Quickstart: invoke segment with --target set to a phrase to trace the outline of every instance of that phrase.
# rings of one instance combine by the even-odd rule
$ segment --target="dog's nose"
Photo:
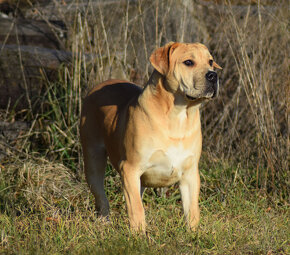
[[[217,73],[213,71],[210,71],[206,73],[206,79],[211,82],[214,83],[218,82],[217,81]]]

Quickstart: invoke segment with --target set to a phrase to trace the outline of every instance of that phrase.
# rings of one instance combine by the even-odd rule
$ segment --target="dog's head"
[[[174,93],[181,93],[187,100],[192,101],[199,99],[209,99],[217,96],[219,88],[219,80],[217,74],[214,70],[214,68],[222,69],[213,59],[206,46],[199,43],[187,44],[189,43],[175,43],[171,42],[162,47],[155,50],[150,57],[150,61],[153,66],[160,74],[164,76],[166,87]]]

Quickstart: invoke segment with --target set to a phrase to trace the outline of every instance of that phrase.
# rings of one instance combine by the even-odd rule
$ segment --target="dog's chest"
[[[144,151],[143,163],[141,167],[143,174],[141,177],[141,181],[143,186],[149,186],[158,187],[167,186],[179,181],[181,179],[184,172],[187,171],[193,167],[195,158],[192,150],[184,148],[182,143],[172,145],[167,147],[169,148],[157,149],[152,149],[147,148],[147,151]]]

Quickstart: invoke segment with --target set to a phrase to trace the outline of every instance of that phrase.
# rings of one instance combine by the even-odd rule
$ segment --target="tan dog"
[[[106,217],[109,213],[109,206],[104,189],[104,179],[107,156],[120,174],[122,181],[131,228],[145,231],[145,215],[142,203],[142,193],[145,187],[163,187],[179,182],[183,205],[184,213],[190,228],[194,228],[200,219],[198,201],[200,186],[200,180],[198,166],[202,145],[199,105],[203,102],[218,95],[218,76],[212,69],[221,67],[214,62],[207,48],[201,44],[169,43],[153,52],[150,58],[151,63],[155,69],[144,89],[126,81],[118,80],[108,80],[98,85],[90,91],[84,101],[81,120],[81,140],[83,151],[86,179],[95,198],[97,213]]]

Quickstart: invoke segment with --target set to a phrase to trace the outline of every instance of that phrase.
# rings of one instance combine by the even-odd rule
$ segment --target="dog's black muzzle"
[[[214,98],[218,96],[219,85],[217,73],[213,71],[208,71],[205,76],[206,76],[206,79],[208,83],[210,89],[213,89],[214,91],[212,98]]]

